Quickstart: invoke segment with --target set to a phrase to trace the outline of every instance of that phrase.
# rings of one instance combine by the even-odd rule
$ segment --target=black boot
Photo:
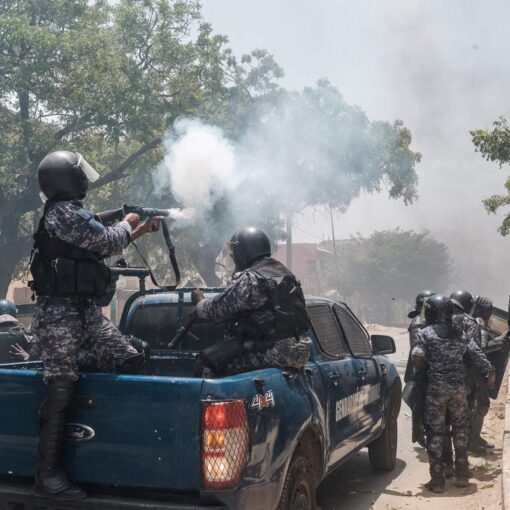
[[[425,485],[426,488],[435,493],[440,493],[444,492],[445,487],[444,466],[442,456],[439,456],[432,452],[429,447],[428,453],[429,457],[429,471],[431,476],[431,480]]]
[[[495,448],[495,446],[494,444],[487,441],[483,438],[481,437],[478,439],[478,443],[483,447],[487,449],[491,449]]]
[[[468,457],[467,451],[465,447],[461,448],[455,448],[455,471],[456,479],[455,486],[463,488],[468,487],[471,474],[469,470]]]
[[[483,425],[484,420],[484,416],[479,414],[475,412],[471,420],[469,435],[469,450],[475,453],[484,453],[486,446],[482,443],[481,432]]]
[[[61,468],[61,455],[64,425],[67,409],[71,406],[74,393],[74,383],[63,379],[57,379],[49,382],[47,397],[39,410],[39,442],[37,454],[37,468],[33,494],[38,496],[50,498],[62,501],[72,501],[86,497],[85,491],[71,484],[65,473]]]

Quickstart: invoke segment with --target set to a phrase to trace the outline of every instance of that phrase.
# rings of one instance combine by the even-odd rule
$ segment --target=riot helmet
[[[59,200],[82,199],[85,197],[89,186],[89,182],[95,182],[100,176],[93,167],[85,160],[81,154],[68,151],[55,151],[46,155],[39,164],[38,169],[38,179],[40,188],[48,200]]]
[[[445,296],[437,294],[426,299],[424,303],[424,309],[426,324],[450,323],[454,312],[454,306],[452,300]]]
[[[4,315],[5,314],[10,315],[14,317],[16,317],[18,311],[17,308],[14,303],[8,300],[0,300],[0,315]]]
[[[236,271],[242,271],[248,268],[262,258],[271,256],[271,244],[269,238],[261,229],[254,227],[247,227],[236,231],[228,243],[230,254],[234,262]]]
[[[493,308],[493,304],[492,300],[486,297],[480,296],[475,296],[473,310],[472,314],[474,318],[482,318],[487,324],[492,314]]]
[[[417,295],[415,301],[415,310],[408,313],[408,318],[412,319],[416,317],[421,314],[425,300],[430,297],[437,294],[435,291],[429,290],[424,290]]]
[[[450,295],[450,299],[452,300],[455,305],[462,309],[465,313],[470,314],[472,310],[474,303],[473,295],[469,292],[464,290],[460,290],[455,292]]]

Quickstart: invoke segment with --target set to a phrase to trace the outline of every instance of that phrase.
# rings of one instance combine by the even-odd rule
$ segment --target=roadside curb
[[[502,461],[502,509],[510,510],[510,375],[509,373],[508,378],[509,385],[505,405],[505,420],[503,436]]]

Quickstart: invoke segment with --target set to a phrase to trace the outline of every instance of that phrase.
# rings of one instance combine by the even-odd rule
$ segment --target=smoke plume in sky
[[[396,228],[429,229],[434,237],[446,243],[456,264],[457,277],[454,286],[465,287],[473,292],[494,297],[498,306],[505,306],[510,287],[509,268],[510,239],[503,239],[496,231],[503,214],[487,215],[481,203],[482,198],[503,191],[503,184],[510,171],[484,161],[475,153],[470,138],[469,129],[489,127],[500,114],[509,114],[510,69],[506,64],[510,46],[510,33],[507,21],[510,14],[510,4],[504,0],[481,3],[473,0],[419,0],[412,2],[405,0],[310,1],[306,0],[290,0],[250,2],[246,0],[203,0],[203,13],[217,31],[227,34],[237,52],[246,52],[256,47],[268,48],[287,73],[282,84],[289,89],[299,90],[325,76],[340,89],[349,103],[361,105],[370,118],[387,120],[402,119],[414,135],[413,149],[423,153],[423,160],[417,168],[420,178],[418,203],[407,208],[399,201],[388,200],[386,194],[363,196],[353,202],[347,212],[336,218],[337,236],[346,237],[358,231],[367,235],[377,229]],[[299,216],[294,234],[295,240],[313,242],[331,235],[327,218],[318,211],[307,210]]]

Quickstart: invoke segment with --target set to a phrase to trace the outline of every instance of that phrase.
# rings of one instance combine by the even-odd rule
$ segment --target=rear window
[[[346,339],[352,354],[356,357],[370,357],[372,353],[371,347],[369,341],[369,336],[359,323],[345,306],[346,305],[335,305],[334,309],[343,330]]]
[[[152,349],[167,349],[169,341],[173,338],[177,329],[177,303],[159,303],[153,305],[137,307],[133,317],[128,326],[127,334],[131,334],[147,342]],[[210,322],[197,323],[192,327],[191,331],[200,341],[193,339],[190,335],[186,335],[177,347],[177,350],[198,352],[213,344],[223,340],[224,336],[224,330],[222,326],[218,324]],[[192,312],[194,307],[190,302],[184,305],[184,317],[186,317]]]
[[[339,330],[332,312],[328,305],[320,305],[318,306],[312,306],[308,307],[308,312],[321,349],[327,354],[333,357],[337,358],[346,356],[348,353],[341,339],[341,333]]]

